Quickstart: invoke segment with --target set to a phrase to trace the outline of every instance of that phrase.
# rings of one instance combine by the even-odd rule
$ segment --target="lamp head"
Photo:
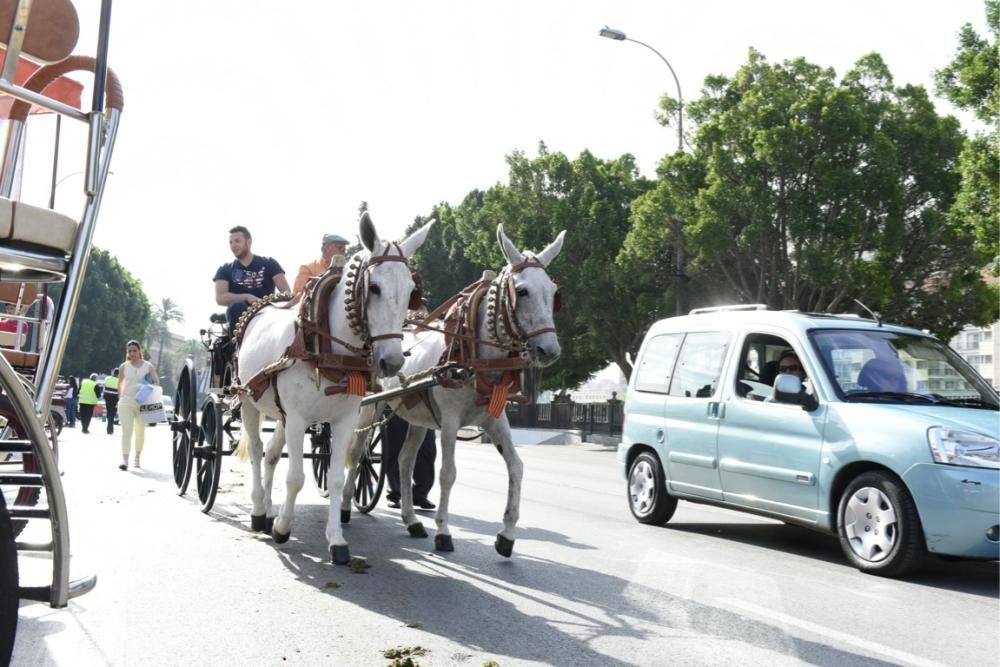
[[[626,34],[622,31],[605,26],[604,28],[600,30],[599,35],[603,37],[619,41],[622,41],[626,39]]]

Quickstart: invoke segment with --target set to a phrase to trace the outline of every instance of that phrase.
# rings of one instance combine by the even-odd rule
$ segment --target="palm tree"
[[[165,340],[169,334],[169,323],[173,322],[184,323],[184,312],[168,297],[162,299],[161,303],[154,306],[153,321],[150,328],[150,340],[155,334],[159,339],[159,347],[156,365],[157,371],[159,374]]]

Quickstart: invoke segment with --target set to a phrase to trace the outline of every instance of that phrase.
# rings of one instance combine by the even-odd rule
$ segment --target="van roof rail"
[[[767,304],[740,304],[736,305],[709,307],[693,309],[689,313],[689,315],[703,314],[707,313],[733,311],[768,310]]]

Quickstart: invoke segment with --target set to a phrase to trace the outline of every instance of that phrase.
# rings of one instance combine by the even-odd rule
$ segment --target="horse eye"
[[[369,289],[372,294],[376,296],[380,296],[381,292],[380,287],[377,285],[370,285]]]
[[[527,297],[529,292],[526,288],[518,288],[516,291],[517,296],[523,298]]]

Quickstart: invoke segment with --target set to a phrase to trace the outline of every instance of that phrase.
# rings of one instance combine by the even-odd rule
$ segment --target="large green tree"
[[[436,205],[427,217],[418,217],[406,231],[408,235],[432,219],[436,220],[424,242],[410,262],[411,267],[421,275],[424,298],[431,310],[481,277],[482,271],[486,267],[468,259],[457,223],[458,218],[474,215],[481,206],[482,193],[473,190],[456,208],[444,203]]]
[[[151,312],[150,305],[140,283],[112,256],[102,249],[93,248],[69,337],[61,372],[83,377],[93,372],[109,372],[124,361],[126,342],[131,339],[142,340],[147,329]],[[58,300],[61,290],[55,289],[53,298]]]
[[[960,183],[955,170],[964,139],[954,118],[938,116],[923,87],[894,85],[887,67],[876,53],[864,57],[838,82],[833,71],[798,59],[772,65],[759,53],[751,50],[748,61],[733,77],[713,76],[706,79],[703,96],[686,107],[697,128],[691,158],[666,160],[662,175],[681,179],[661,193],[660,208],[685,219],[682,227],[640,217],[627,250],[634,253],[643,236],[663,244],[684,242],[697,268],[720,275],[738,300],[811,311],[840,312],[850,309],[856,297],[888,319],[927,328],[947,338],[965,323],[989,320],[991,297],[976,270],[980,256],[971,230],[951,223],[947,215]]]
[[[629,212],[632,201],[653,185],[641,176],[630,154],[614,160],[602,160],[585,151],[574,161],[541,145],[535,159],[518,152],[508,155],[509,174],[508,183],[498,183],[483,194],[481,210],[458,221],[466,255],[487,266],[498,268],[504,263],[494,235],[497,225],[502,223],[508,236],[521,248],[540,251],[562,230],[567,231],[561,254],[549,267],[549,274],[562,286],[564,310],[556,317],[563,357],[543,374],[544,388],[574,388],[611,361],[618,363],[625,373],[630,374],[629,355],[635,348],[651,318],[647,300],[646,268],[616,261],[629,229]]]
[[[989,0],[985,3],[987,23],[992,39],[981,37],[970,24],[966,24],[959,33],[959,45],[954,61],[935,74],[938,91],[958,107],[972,112],[989,127],[986,132],[977,132],[966,144],[960,157],[961,186],[950,213],[953,224],[967,228],[975,235],[981,251],[994,262],[993,273],[1000,273],[1000,267],[997,263],[1000,239],[997,228],[997,214],[1000,209],[1000,135],[996,124],[1000,115],[1000,59],[997,39],[1000,28],[1000,0]]]

